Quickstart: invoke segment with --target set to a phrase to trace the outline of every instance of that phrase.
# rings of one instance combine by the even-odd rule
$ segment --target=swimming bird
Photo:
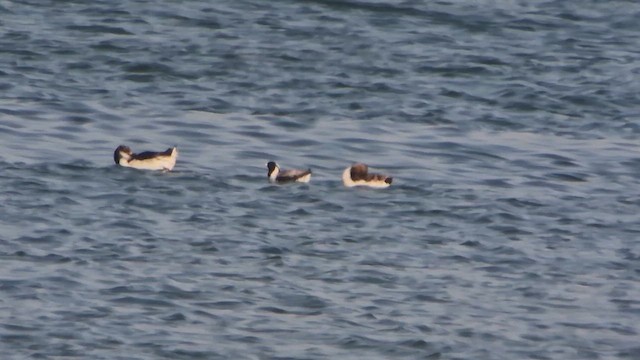
[[[168,171],[172,170],[175,165],[178,155],[178,151],[176,147],[169,148],[163,152],[148,152],[150,151],[134,154],[128,146],[120,145],[114,152],[114,160],[116,164],[125,167],[130,167],[138,169],[153,170],[163,170]]]
[[[295,182],[308,183],[310,180],[312,172],[311,169],[303,170],[294,169],[282,170],[280,168],[274,161],[269,161],[267,164],[268,171],[267,175],[270,182],[275,183],[282,183]]]
[[[381,174],[371,173],[368,172],[368,166],[363,163],[355,163],[343,171],[342,178],[343,184],[347,187],[364,186],[374,188],[385,188],[391,185],[393,179],[389,176]]]

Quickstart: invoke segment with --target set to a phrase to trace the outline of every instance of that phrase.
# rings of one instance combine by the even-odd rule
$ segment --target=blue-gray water
[[[0,3],[0,354],[7,359],[640,359],[640,80],[640,4],[634,1],[419,1],[329,0],[307,1],[4,1]],[[173,173],[146,172],[115,167],[111,152],[121,143],[140,151],[179,146],[181,156]],[[338,176],[354,160],[395,176],[393,187],[382,191],[343,188]],[[311,167],[315,172],[309,185],[275,186],[267,184],[265,162],[274,159],[285,167]]]

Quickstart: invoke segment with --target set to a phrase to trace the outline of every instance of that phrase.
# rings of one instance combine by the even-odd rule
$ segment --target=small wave
[[[132,35],[134,34],[120,27],[113,27],[101,25],[68,25],[66,28],[69,30],[81,32],[86,33],[99,33],[119,35]]]

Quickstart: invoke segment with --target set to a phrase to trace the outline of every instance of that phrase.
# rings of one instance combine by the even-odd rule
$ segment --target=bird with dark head
[[[311,176],[312,172],[311,169],[302,170],[298,169],[289,169],[285,170],[280,168],[275,161],[269,161],[267,164],[267,175],[270,182],[279,184],[286,183],[297,182],[306,183],[310,181]]]
[[[114,159],[115,163],[121,166],[148,170],[163,170],[168,171],[172,170],[175,165],[178,155],[178,151],[176,147],[169,148],[162,152],[154,152],[148,151],[136,154],[129,147],[124,145],[118,146],[114,152]]]

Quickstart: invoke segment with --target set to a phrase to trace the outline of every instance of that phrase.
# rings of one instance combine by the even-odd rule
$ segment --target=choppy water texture
[[[0,346],[3,359],[605,359],[640,359],[640,275],[640,158],[637,142],[640,136],[640,5],[634,1],[342,1],[4,1],[0,1]],[[182,154],[173,173],[145,172],[115,167],[112,150],[122,142],[139,151],[178,146]],[[354,160],[395,176],[394,186],[384,191],[342,188],[339,173]],[[267,184],[265,162],[274,159],[284,167],[311,167],[315,172],[309,185],[275,186]]]

